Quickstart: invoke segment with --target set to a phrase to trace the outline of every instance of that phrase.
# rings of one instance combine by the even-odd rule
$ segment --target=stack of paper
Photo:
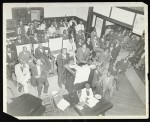
[[[58,108],[63,111],[69,106],[70,106],[70,103],[65,100],[66,99],[61,99],[61,100],[57,105]]]
[[[84,103],[87,105],[91,108],[95,106],[95,105],[100,101],[95,98],[94,97],[90,98],[87,102],[88,103]]]

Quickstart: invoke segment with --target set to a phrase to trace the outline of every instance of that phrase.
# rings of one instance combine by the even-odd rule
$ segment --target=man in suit
[[[61,36],[63,40],[65,40],[69,39],[67,32],[67,30],[64,30],[62,35]]]
[[[85,86],[85,87],[86,88],[82,89],[80,99],[79,97],[80,101],[81,102],[85,102],[89,99],[94,97],[92,89],[90,88],[90,84],[86,83]]]
[[[94,35],[92,39],[91,37],[92,46],[93,44],[93,49],[95,52],[100,51],[100,52],[104,50],[100,48],[100,45],[98,37],[95,35],[95,37]]]
[[[62,82],[64,85],[66,70],[65,69],[65,65],[68,64],[69,64],[69,60],[70,60],[68,52],[67,54],[67,49],[65,48],[63,48],[61,53],[57,56],[57,64],[58,68],[57,66],[58,76],[58,83],[59,87],[62,87]]]
[[[105,98],[106,90],[109,90],[110,95],[109,93],[109,99],[111,100],[114,88],[114,76],[110,74],[112,73],[108,72],[105,74],[103,74],[103,75],[99,82],[101,82],[103,87],[103,95]]]
[[[31,37],[31,40],[32,44],[36,44],[41,43],[41,39],[38,35],[37,37],[37,32],[36,34],[35,32],[33,37]]]
[[[31,83],[33,86],[37,86],[38,93],[38,97],[42,96],[41,95],[42,89],[44,84],[44,92],[45,94],[48,93],[48,89],[49,85],[47,78],[46,69],[44,65],[42,63],[40,59],[37,59],[36,65],[35,66],[31,68],[32,77],[31,78]]]
[[[25,43],[24,39],[20,37],[22,36],[20,35],[18,35],[17,39],[15,41],[15,46],[22,45],[26,44]]]
[[[27,32],[27,36],[31,39],[32,36],[33,38],[35,31],[34,27],[33,29],[33,24],[30,24],[28,29]]]
[[[111,52],[112,60],[113,64],[115,62],[119,54],[121,49],[121,45],[120,45],[118,40],[115,42],[117,42],[115,46],[113,48]]]
[[[33,60],[36,61],[36,58],[29,52],[31,51],[28,51],[26,46],[23,46],[23,51],[20,52],[18,58],[26,62],[29,66],[31,69],[34,65]]]
[[[90,57],[90,49],[86,47],[86,44],[83,44],[81,48],[80,46],[77,50],[77,54],[76,55],[77,59],[77,63],[88,63],[88,61]]]
[[[41,60],[46,66],[48,72],[50,73],[54,73],[54,70],[53,72],[54,68],[54,63],[53,59],[54,61],[54,56],[52,55],[51,54],[49,47],[42,46],[42,44],[39,44],[38,48],[35,49],[35,56],[37,59],[41,59]],[[48,50],[48,54],[46,54],[46,50]]]
[[[15,52],[11,51],[11,48],[7,47],[7,64],[6,62],[7,66],[7,78],[12,79],[12,74],[14,71],[14,67],[17,61],[17,56]]]
[[[80,38],[83,42],[84,44],[85,41],[85,36],[82,32],[81,30],[77,32],[79,33],[76,34],[76,40],[77,42]]]
[[[24,88],[24,93],[28,93],[28,83],[30,79],[31,78],[29,69],[29,65],[25,63],[26,62],[21,59],[19,59],[19,64],[16,64],[15,67],[15,71],[16,79],[18,83],[22,84],[22,85]]]

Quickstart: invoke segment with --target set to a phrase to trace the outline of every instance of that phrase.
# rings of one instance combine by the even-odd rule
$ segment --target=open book
[[[95,106],[95,105],[100,101],[95,98],[93,97],[89,99],[84,103],[91,108]]]

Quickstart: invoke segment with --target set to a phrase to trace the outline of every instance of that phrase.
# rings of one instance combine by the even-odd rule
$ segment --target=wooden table
[[[102,97],[96,105],[92,108],[91,108],[86,105],[85,104],[84,109],[80,110],[80,108],[79,110],[76,104],[74,107],[75,111],[81,116],[97,116],[101,114],[104,115],[106,111],[112,108],[113,106],[113,104],[109,101]]]
[[[12,115],[13,116],[39,116],[43,115],[44,111],[45,111],[45,107],[42,104],[42,100],[30,94],[24,94],[18,97],[13,99],[13,102],[7,105],[7,110],[8,114]]]

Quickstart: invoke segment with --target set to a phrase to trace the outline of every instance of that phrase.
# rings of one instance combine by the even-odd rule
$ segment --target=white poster
[[[133,28],[133,31],[131,32],[138,34],[138,35],[142,35],[144,30],[144,15],[137,14],[135,20]]]
[[[94,14],[93,16],[92,27],[94,27],[95,23],[96,16]]]
[[[97,17],[95,28],[96,28],[97,35],[100,39],[102,29],[103,21],[103,19]]]

